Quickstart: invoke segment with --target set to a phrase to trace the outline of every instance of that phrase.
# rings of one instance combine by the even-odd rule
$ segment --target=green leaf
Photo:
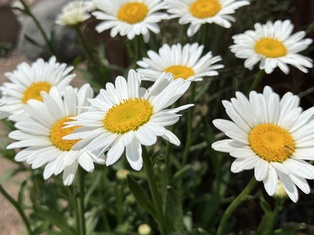
[[[25,168],[21,167],[17,167],[19,168],[14,168],[5,172],[0,178],[0,184],[2,184],[3,182],[7,182],[6,181],[20,172],[26,171],[25,170]]]
[[[21,207],[25,206],[24,205],[24,203],[25,189],[27,184],[27,180],[24,180],[21,185],[20,190],[18,196],[18,202]]]
[[[295,227],[291,227],[281,228],[274,231],[272,235],[292,235],[296,234],[297,231],[305,228],[306,226],[303,224],[299,224],[301,225],[296,225]],[[311,234],[313,233],[309,233],[307,234]]]
[[[198,228],[197,231],[199,235],[211,235],[209,233],[202,228]]]
[[[38,47],[43,48],[43,46],[38,43],[35,39],[30,36],[25,34],[25,36],[24,34],[25,40],[26,40],[32,44]]]
[[[183,215],[183,213],[181,201],[177,193],[173,187],[169,186],[168,186],[166,190],[165,202],[164,207],[164,211],[166,218],[167,221],[170,221],[166,224],[172,227],[168,228],[169,229],[176,234],[176,233],[180,234],[184,234]]]
[[[71,235],[75,235],[77,234],[75,230],[72,228],[66,223],[67,219],[66,221],[63,216],[59,214],[54,211],[47,208],[48,207],[40,206],[34,206],[34,210],[37,216],[38,216],[44,220],[49,222],[60,229],[63,233],[64,234]]]
[[[129,174],[128,173],[127,178],[128,186],[130,190],[136,199],[140,206],[148,212],[156,219],[156,213],[152,202],[148,197],[141,185]]]

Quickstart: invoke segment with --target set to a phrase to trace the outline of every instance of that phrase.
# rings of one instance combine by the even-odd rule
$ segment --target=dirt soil
[[[1,235],[20,235],[24,229],[23,223],[19,215],[12,205],[0,194],[0,203],[1,207],[0,214],[0,221]],[[22,62],[27,62],[28,61],[24,56],[17,53],[13,51],[8,58],[0,58],[0,85],[7,80],[3,73],[14,71],[15,67]],[[18,195],[19,191],[19,182],[22,182],[26,175],[24,174],[18,174],[16,177],[12,178],[5,182],[1,184],[5,189],[12,197],[16,199]],[[0,179],[8,171],[16,167],[13,163],[6,159],[0,156]],[[7,132],[5,127],[0,122],[0,137],[1,147],[3,147],[9,140],[7,136]]]

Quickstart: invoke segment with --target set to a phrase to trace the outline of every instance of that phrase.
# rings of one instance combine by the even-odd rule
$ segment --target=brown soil
[[[12,205],[0,194],[0,203],[1,207],[0,214],[0,222],[1,234],[6,235],[20,235],[24,229],[24,225],[19,215]],[[12,52],[9,57],[5,58],[0,58],[0,85],[7,80],[4,75],[5,72],[9,72],[14,70],[18,64],[24,61],[28,61],[25,57],[17,53]],[[26,174],[19,174],[16,176],[1,184],[5,189],[12,197],[16,199],[19,192],[19,183],[25,178]],[[0,179],[8,171],[16,167],[15,164],[4,158],[0,156]],[[1,122],[0,124],[0,146],[4,148],[7,142],[8,144],[7,132],[5,128]]]

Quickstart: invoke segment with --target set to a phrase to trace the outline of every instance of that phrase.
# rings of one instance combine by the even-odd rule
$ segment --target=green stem
[[[255,187],[257,183],[256,179],[253,176],[252,178],[245,188],[244,189],[232,202],[228,207],[224,213],[219,225],[216,235],[223,235],[225,234],[225,230],[227,226],[227,223],[232,214],[237,208],[240,204],[246,200],[252,191]]]
[[[84,187],[85,181],[85,173],[83,169],[79,166],[77,177],[77,184],[76,203],[76,214],[78,234],[81,235],[86,235],[86,229],[84,211],[85,210],[84,203],[84,191],[85,185]]]
[[[188,108],[187,123],[187,130],[185,144],[182,158],[181,167],[184,167],[187,162],[190,150],[190,147],[192,143],[192,120],[193,116],[192,112],[193,112],[191,108],[189,110]],[[193,104],[194,103],[194,99],[196,86],[196,82],[192,82],[191,87],[191,93],[189,99],[189,103]],[[182,188],[183,180],[181,176],[178,182],[178,194],[183,198],[182,192]]]
[[[142,145],[143,151],[142,157],[143,159],[143,163],[147,178],[148,183],[154,206],[157,216],[159,228],[162,235],[166,235],[167,233],[166,227],[166,223],[162,208],[162,204],[161,199],[156,182],[155,176],[154,176],[152,164],[147,152],[146,148]]]
[[[81,41],[81,45],[82,45],[85,51],[86,51],[89,58],[95,66],[96,67],[100,66],[99,65],[97,58],[96,60],[93,51],[93,49],[90,44],[86,41],[85,36],[83,34],[80,26],[82,26],[79,24],[74,26],[75,31],[76,31],[80,41]]]
[[[259,71],[256,75],[254,80],[250,87],[249,92],[256,89],[259,85],[261,81],[265,74],[265,71],[263,70],[259,70]]]
[[[190,145],[192,144],[192,123],[193,113],[192,115],[193,109],[189,108],[191,109],[188,109],[188,113],[187,128],[187,132],[185,144],[183,156],[182,162],[182,166],[184,166],[186,164],[190,149]],[[193,82],[191,85],[191,94],[189,98],[189,103],[192,104],[194,103],[194,99],[196,87],[196,82]]]
[[[25,0],[20,0],[21,4],[23,5],[25,14],[26,14],[31,17],[39,31],[43,37],[46,44],[50,53],[54,55],[55,55],[55,52],[50,40],[49,40],[47,35],[39,22],[34,15],[33,15],[28,6],[24,1]]]
[[[263,232],[257,234],[261,235],[264,235],[273,234],[273,230],[275,226],[278,216],[279,213],[282,209],[282,205],[284,201],[284,199],[280,198],[276,200],[276,202],[274,210],[275,211],[269,212],[267,220],[267,226],[263,226],[262,231]],[[266,229],[263,229],[264,228]]]
[[[202,26],[201,35],[201,40],[202,46],[203,44],[206,48],[208,46],[206,45],[207,43],[209,28],[209,24],[207,23]]]
[[[14,207],[17,211],[21,217],[26,227],[28,234],[32,235],[31,234],[33,233],[29,222],[27,217],[22,208],[16,200],[9,195],[7,191],[3,188],[1,184],[0,185],[0,192]]]

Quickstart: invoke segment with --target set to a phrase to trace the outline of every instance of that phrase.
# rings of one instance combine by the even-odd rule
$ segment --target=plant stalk
[[[256,179],[253,176],[252,178],[245,188],[244,189],[232,202],[228,207],[224,213],[219,225],[216,235],[225,235],[225,230],[230,217],[240,204],[246,200],[255,187],[257,183]]]
[[[143,159],[143,163],[146,174],[149,187],[153,202],[155,210],[157,215],[159,228],[162,235],[167,235],[166,224],[165,217],[163,213],[162,207],[162,203],[158,189],[156,182],[156,179],[154,175],[151,160],[148,155],[146,148],[142,145],[143,151],[142,157]]]
[[[19,214],[22,219],[29,235],[33,234],[33,232],[31,228],[30,224],[26,215],[23,210],[23,209],[15,199],[9,195],[9,193],[3,188],[1,184],[0,185],[0,193],[12,204]]]
[[[83,169],[79,166],[78,172],[77,176],[78,176],[77,180],[77,184],[76,203],[76,215],[78,234],[81,235],[86,235],[86,225],[84,213],[85,209],[84,204],[84,197],[85,177],[85,173]]]

